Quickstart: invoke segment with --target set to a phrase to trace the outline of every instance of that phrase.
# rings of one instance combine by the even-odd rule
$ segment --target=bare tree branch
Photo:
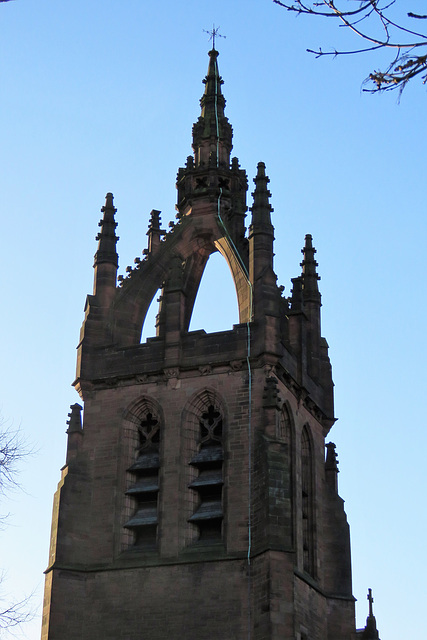
[[[0,634],[4,631],[9,631],[13,628],[18,627],[34,618],[34,612],[30,608],[30,601],[33,594],[29,595],[31,596],[26,597],[19,601],[17,601],[7,604],[5,608],[2,608],[3,599],[0,600]],[[2,582],[1,578],[0,582]]]
[[[19,429],[15,429],[0,420],[0,496],[4,496],[10,491],[19,487],[17,476],[20,470],[20,466],[24,459],[35,452],[28,444],[27,440]],[[31,595],[20,600],[11,601],[7,600],[4,591],[4,573],[0,577],[0,636],[5,631],[21,625],[34,617],[34,613],[30,608],[30,603]],[[4,528],[7,515],[0,515],[0,530]]]
[[[33,452],[28,446],[25,438],[19,429],[13,429],[5,425],[0,423],[0,494],[4,494],[8,491],[19,486],[17,479],[19,471],[19,466],[22,460]]]
[[[419,75],[424,85],[427,81],[427,34],[411,28],[410,19],[425,20],[427,16],[403,10],[396,0],[315,0],[296,0],[291,4],[283,0],[273,0],[273,2],[293,13],[336,19],[346,28],[371,46],[345,50],[335,50],[330,51],[306,49],[317,57],[350,55],[371,52],[381,49],[393,49],[395,54],[385,71],[372,71],[364,83],[371,83],[371,87],[364,90],[372,93],[397,89],[401,92],[412,79]]]

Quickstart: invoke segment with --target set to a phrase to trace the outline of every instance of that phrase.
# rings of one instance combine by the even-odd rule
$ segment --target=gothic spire
[[[219,53],[213,48],[209,53],[209,62],[207,74],[203,81],[205,85],[205,91],[200,101],[201,109],[201,115],[193,127],[193,147],[195,154],[195,163],[196,167],[216,166],[229,167],[232,144],[232,128],[224,114],[224,110],[226,102],[221,89],[223,81],[219,73],[217,58]]]
[[[116,249],[116,245],[118,238],[115,231],[117,226],[115,218],[116,209],[113,204],[113,193],[106,193],[105,205],[101,209],[103,216],[99,223],[99,227],[101,227],[101,231],[97,234],[96,239],[98,242],[98,247],[94,257],[94,267],[103,263],[109,263],[118,268],[118,255]]]
[[[179,220],[191,213],[197,216],[199,212],[212,212],[216,217],[218,207],[212,208],[212,202],[218,203],[219,197],[222,218],[236,246],[244,244],[246,231],[244,221],[247,208],[246,203],[247,181],[246,172],[240,168],[236,158],[231,163],[232,139],[232,128],[224,112],[226,102],[222,92],[223,81],[219,73],[217,59],[219,55],[214,46],[209,53],[209,61],[207,74],[203,81],[205,85],[204,93],[200,101],[201,113],[192,130],[193,137],[192,144],[194,155],[188,157],[185,167],[179,168],[177,178],[177,216]],[[214,27],[215,35],[217,31]]]
[[[318,283],[320,277],[317,273],[316,269],[318,265],[314,257],[316,250],[312,244],[312,236],[308,233],[305,237],[305,246],[301,251],[303,255],[303,261],[301,262],[303,286],[303,295],[304,301],[312,301],[320,304],[321,297],[319,292]]]
[[[212,114],[215,121],[215,114],[219,117],[224,116],[225,99],[222,94],[221,87],[223,81],[219,73],[217,58],[219,54],[214,48],[208,54],[210,59],[209,60],[208,71],[206,76],[203,81],[205,85],[205,90],[200,102],[202,110],[201,117],[206,118]]]

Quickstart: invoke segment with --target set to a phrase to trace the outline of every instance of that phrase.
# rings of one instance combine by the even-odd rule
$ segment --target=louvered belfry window
[[[216,541],[222,539],[223,503],[223,464],[224,460],[223,441],[223,421],[221,413],[211,404],[200,417],[199,426],[199,450],[189,463],[197,470],[198,474],[189,486],[198,496],[198,506],[189,521],[197,526],[200,541]]]
[[[125,493],[134,500],[135,509],[133,515],[124,526],[135,533],[135,546],[151,548],[156,546],[157,540],[158,516],[159,473],[160,463],[159,453],[161,432],[159,419],[152,412],[147,412],[140,421],[138,425],[138,434],[139,444],[137,450],[136,460],[128,470],[134,481]]]

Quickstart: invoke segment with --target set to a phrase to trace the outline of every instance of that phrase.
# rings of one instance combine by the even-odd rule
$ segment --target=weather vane
[[[220,26],[216,27],[213,23],[213,28],[211,31],[203,29],[203,33],[204,32],[210,35],[209,41],[210,40],[212,40],[212,46],[214,50],[215,48],[215,38],[216,36],[225,38],[227,37],[219,33]]]

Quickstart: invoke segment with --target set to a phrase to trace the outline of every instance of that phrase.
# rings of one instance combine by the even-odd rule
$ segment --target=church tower
[[[274,229],[265,164],[258,163],[250,209],[250,223],[246,229],[248,181],[236,157],[231,158],[233,129],[227,119],[215,48],[210,51],[200,116],[193,128],[193,154],[177,172],[177,220],[164,232],[159,211],[151,211],[147,247],[124,278],[117,278],[116,211],[111,192],[106,197],[95,256],[93,294],[87,297],[79,344],[75,386],[84,405],[74,404],[69,415],[67,458],[54,502],[50,555],[46,578],[42,640],[163,640],[183,635],[201,640],[354,640],[357,636],[352,592],[349,532],[342,500],[337,493],[337,457],[334,444],[325,441],[334,422],[333,387],[327,341],[321,336],[319,279],[311,235],[305,237],[300,274],[294,277],[291,298],[284,297],[273,268]],[[229,332],[188,331],[200,280],[210,255],[219,250],[231,270],[238,300],[239,322]],[[155,336],[141,345],[142,326],[150,304],[156,294],[160,296]],[[221,313],[221,301],[212,300],[212,313]]]

